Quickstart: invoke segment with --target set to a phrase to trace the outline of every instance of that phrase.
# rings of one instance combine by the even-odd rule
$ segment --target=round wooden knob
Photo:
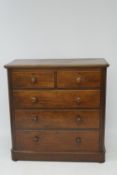
[[[79,137],[76,138],[76,143],[79,144],[81,143],[81,138]]]
[[[39,136],[34,136],[33,141],[35,142],[39,142]]]
[[[37,97],[32,97],[31,99],[32,103],[36,103],[37,101]]]
[[[33,116],[32,119],[33,122],[37,122],[38,120],[38,116]]]
[[[33,84],[36,83],[37,79],[34,75],[31,79],[31,81]]]
[[[76,120],[79,124],[82,120],[80,114],[79,116],[77,116]]]
[[[81,98],[79,97],[78,98],[77,96],[76,101],[78,104],[81,102]]]
[[[81,81],[81,77],[80,76],[76,78],[76,83],[80,83]]]

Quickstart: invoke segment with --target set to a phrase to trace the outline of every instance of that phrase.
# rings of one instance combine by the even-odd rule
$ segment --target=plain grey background
[[[116,175],[117,173],[117,120],[117,1],[115,0],[0,0],[0,166],[1,164],[0,173],[5,175],[9,174],[26,175],[38,174],[43,175],[58,175],[62,174],[66,175],[77,174],[86,175],[84,174],[97,175],[101,174],[112,175]],[[106,58],[110,65],[108,69],[107,84],[107,97],[106,120],[106,152],[107,150],[106,159],[106,163],[102,164],[94,163],[83,163],[39,162],[19,162],[15,163],[11,161],[10,155],[11,141],[10,128],[7,85],[7,76],[6,71],[2,66],[15,58],[88,58]]]

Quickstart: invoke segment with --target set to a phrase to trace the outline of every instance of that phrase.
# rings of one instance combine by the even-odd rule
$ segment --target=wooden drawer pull
[[[38,116],[33,116],[32,119],[33,122],[37,122],[38,120]]]
[[[33,141],[35,142],[39,142],[39,136],[34,136]]]
[[[78,115],[76,119],[77,123],[81,123],[82,119],[80,115]]]
[[[79,97],[78,98],[77,96],[76,101],[79,105],[81,101],[81,98]]]
[[[79,137],[76,138],[76,143],[79,144],[81,143],[81,138]]]
[[[37,78],[36,77],[32,77],[31,80],[31,81],[33,84],[37,82]]]
[[[81,81],[81,77],[80,76],[76,78],[76,83],[80,83]]]
[[[32,97],[31,99],[32,103],[36,103],[37,101],[37,97]]]

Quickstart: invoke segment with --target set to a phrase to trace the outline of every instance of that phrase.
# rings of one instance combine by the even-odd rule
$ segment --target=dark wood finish
[[[53,161],[78,161],[87,162],[85,161],[90,162],[98,162],[103,163],[105,160],[105,152],[92,152],[86,151],[82,152],[84,151],[74,152],[76,151],[72,152],[45,152],[29,151],[24,151],[12,150],[12,158],[13,160],[17,160],[17,158],[20,160],[35,160],[50,161],[50,160]]]
[[[34,150],[38,152],[63,152],[82,151],[99,151],[99,132],[97,131],[72,131],[54,130],[55,131],[47,130],[42,130],[38,131],[17,131],[16,134],[16,150],[32,151]]]
[[[73,90],[60,90],[62,91],[56,90],[51,91],[43,90],[39,91],[37,90],[33,91],[33,90],[19,90],[13,92],[14,102],[14,107],[18,109],[21,108],[61,108],[59,109],[67,108],[65,109],[74,108],[99,108],[100,106],[100,91],[98,90]]]
[[[72,71],[68,70],[64,71],[66,70],[62,71],[58,71],[57,74],[57,86],[60,88],[82,88],[80,87],[89,88],[99,88],[100,86],[101,80],[100,82],[101,78],[101,72],[99,71],[90,71],[92,70],[87,71],[83,70],[84,71],[79,70],[81,71],[70,70]]]
[[[83,129],[90,128],[99,128],[99,121],[100,111],[96,110],[90,110],[92,111],[86,110],[68,110],[62,111],[58,110],[54,111],[32,110],[15,110],[15,127],[18,129],[74,129],[85,128]]]
[[[14,151],[15,139],[15,130],[14,115],[14,111],[12,103],[13,104],[12,87],[11,76],[11,70],[8,69],[7,71],[8,81],[8,86],[9,100],[9,104],[10,118],[11,129],[12,139],[12,148]]]
[[[72,161],[85,161],[104,162],[105,158],[104,138],[105,126],[105,122],[106,76],[106,69],[109,64],[103,59],[55,59],[36,60],[16,60],[9,64],[5,65],[8,70],[9,97],[12,140],[12,160],[39,160]]]
[[[19,89],[24,88],[24,89],[31,88],[29,89],[34,88],[54,88],[54,72],[50,70],[15,70],[17,71],[12,71],[12,78],[13,88]]]

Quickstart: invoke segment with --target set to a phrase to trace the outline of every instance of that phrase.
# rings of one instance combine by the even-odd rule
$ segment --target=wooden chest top
[[[90,58],[82,59],[84,58],[80,59],[17,59],[6,65],[4,66],[7,68],[11,68],[15,67],[20,68],[26,67],[24,68],[33,67],[105,67],[109,66],[109,65],[105,59],[103,58],[95,58],[97,59]]]

